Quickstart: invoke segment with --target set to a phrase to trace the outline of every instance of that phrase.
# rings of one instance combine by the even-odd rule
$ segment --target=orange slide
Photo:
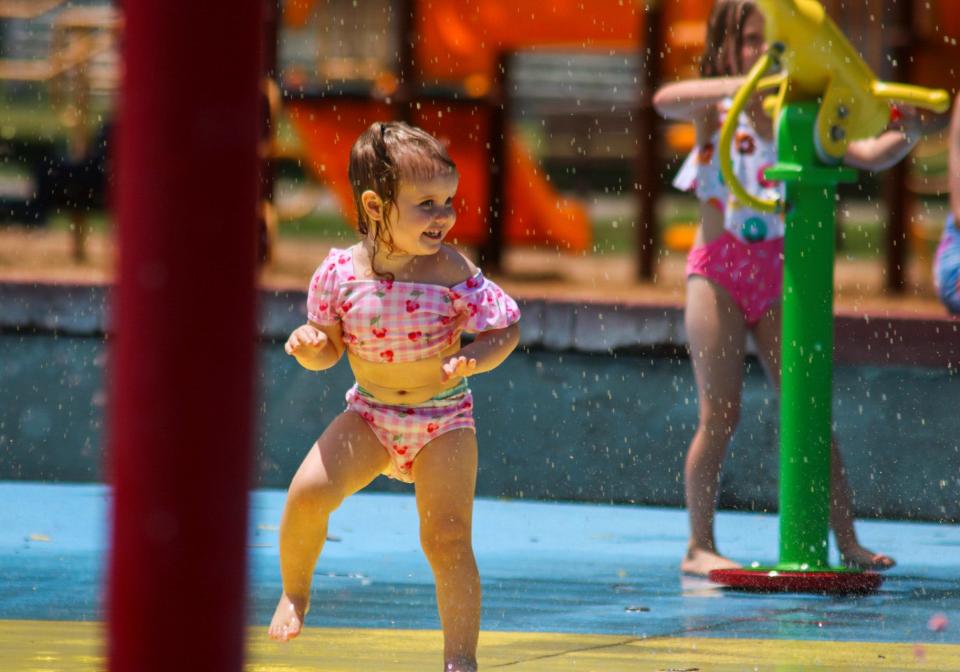
[[[540,0],[433,0],[415,3],[415,53],[416,75],[421,81],[456,82],[478,98],[490,90],[498,57],[501,53],[546,46],[576,50],[637,49],[638,35],[643,33],[643,2],[585,3],[579,0],[554,0],[546,10]],[[591,226],[583,206],[565,199],[554,190],[517,135],[511,133],[506,140],[507,170],[505,225],[506,242],[543,245],[563,250],[582,251],[591,245]],[[461,171],[456,238],[465,245],[483,242],[488,232],[487,206],[491,162],[489,152],[489,111],[482,106],[461,102],[455,105],[422,102],[412,121],[449,143],[450,153]],[[391,109],[375,101],[329,100],[316,102],[288,102],[287,109],[307,152],[313,172],[333,189],[351,223],[356,217],[347,178],[348,151],[353,140],[373,121],[392,119]],[[675,0],[664,7],[664,18],[671,26],[683,26],[693,21],[702,21],[705,10],[703,0]],[[305,27],[313,18],[316,0],[285,0],[284,23],[289,27]],[[669,72],[679,60],[690,61],[683,38],[673,44],[666,58]]]
[[[591,244],[591,227],[586,211],[580,204],[566,200],[554,190],[518,138],[512,135],[507,142],[507,170],[505,231],[507,243],[539,244],[567,251],[584,251]],[[457,206],[458,218],[453,239],[460,244],[475,245],[485,240],[489,226],[487,213],[490,161],[487,139],[489,135],[489,116],[481,105],[463,105],[448,110],[446,105],[423,103],[412,121],[435,135],[447,145],[461,175]],[[356,213],[347,176],[349,149],[356,138],[371,122],[393,118],[389,106],[373,101],[340,101],[331,102],[289,102],[287,108],[288,114],[302,141],[312,172],[333,190],[341,206],[341,211],[353,226],[356,221]]]
[[[459,81],[480,78],[490,81],[499,53],[546,47],[579,51],[620,49],[637,50],[640,41],[637,36],[645,34],[644,11],[649,3],[636,0],[585,3],[581,0],[553,0],[547,5],[540,0],[422,0],[414,3],[416,40],[414,45],[417,74],[424,81]],[[660,5],[669,47],[663,56],[666,73],[686,72],[702,48],[706,20],[712,3],[707,0],[672,0]],[[316,18],[318,0],[284,0],[283,24],[291,28],[305,28]],[[939,4],[949,3],[953,0],[940,0]]]

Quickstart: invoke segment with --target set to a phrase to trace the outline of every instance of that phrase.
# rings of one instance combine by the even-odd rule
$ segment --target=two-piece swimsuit
[[[784,220],[781,215],[756,211],[737,202],[729,192],[720,172],[718,150],[719,130],[710,142],[694,148],[682,166],[672,184],[679,189],[694,192],[699,200],[721,211],[724,217],[724,233],[717,239],[693,248],[687,258],[686,276],[702,276],[723,288],[739,306],[748,324],[753,325],[773,306],[780,302],[782,286]],[[749,193],[768,200],[782,197],[781,184],[765,179],[764,171],[777,161],[775,144],[759,137],[746,114],[740,114],[731,153],[733,171]],[[721,122],[731,104],[728,100],[720,104]]]
[[[474,333],[506,328],[519,320],[520,312],[516,302],[478,270],[473,276],[451,287],[433,284],[376,279],[358,279],[352,250],[332,249],[313,276],[308,290],[307,319],[319,325],[341,324],[345,347],[352,355],[371,362],[386,363],[410,362],[438,356],[459,338],[461,330]],[[472,395],[465,379],[457,385],[424,402],[408,405],[383,403],[356,383],[346,394],[347,410],[356,412],[366,421],[389,454],[392,461],[385,474],[400,481],[412,482],[412,469],[415,458],[425,445],[437,437],[457,429],[475,430]]]
[[[960,314],[960,231],[955,215],[951,212],[947,217],[939,246],[936,253],[934,267],[934,279],[938,294],[941,300],[950,312],[954,314]]]

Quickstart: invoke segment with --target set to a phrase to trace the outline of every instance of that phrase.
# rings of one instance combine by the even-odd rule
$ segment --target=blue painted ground
[[[483,628],[492,630],[573,632],[657,636],[681,635],[960,644],[960,527],[947,525],[870,521],[859,524],[863,543],[899,559],[880,593],[866,597],[772,596],[726,592],[702,580],[681,578],[676,568],[688,533],[683,511],[619,506],[478,500],[475,515],[475,546],[484,586]],[[100,582],[104,568],[108,490],[100,485],[56,485],[0,481],[0,619],[101,620]],[[411,495],[361,494],[349,499],[330,521],[331,537],[317,570],[310,625],[438,629],[430,571],[418,546],[416,512]],[[276,529],[285,493],[259,490],[252,495],[250,623],[266,624],[279,591]],[[776,560],[776,518],[768,515],[720,513],[717,532],[724,550],[742,562]],[[951,625],[937,633],[926,627],[930,616],[944,612]]]

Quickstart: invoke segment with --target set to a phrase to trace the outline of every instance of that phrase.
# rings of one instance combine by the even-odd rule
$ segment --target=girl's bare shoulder
[[[451,286],[459,284],[474,276],[478,272],[478,267],[453,246],[445,243],[437,253],[437,265],[436,270],[440,284]]]

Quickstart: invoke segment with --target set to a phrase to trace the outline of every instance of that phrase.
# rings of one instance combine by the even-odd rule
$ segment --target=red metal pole
[[[112,672],[237,671],[242,669],[245,614],[247,497],[251,460],[255,326],[255,279],[257,180],[257,141],[260,123],[259,89],[262,31],[262,0],[139,0],[125,3],[124,69],[119,128],[118,182],[119,264],[110,338],[109,468],[114,498],[108,585],[109,668]]]

